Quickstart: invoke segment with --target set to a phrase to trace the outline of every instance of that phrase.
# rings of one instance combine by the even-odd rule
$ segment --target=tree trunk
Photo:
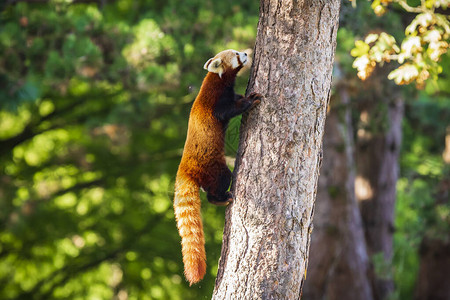
[[[326,120],[324,142],[324,155],[323,164],[319,181],[311,245],[311,253],[309,259],[308,277],[305,283],[303,299],[316,300],[320,299],[335,300],[341,299],[352,300],[373,300],[371,285],[368,275],[369,263],[361,217],[355,195],[354,186],[355,174],[354,169],[353,136],[350,103],[347,87],[340,85],[337,89],[337,95],[332,97],[330,110]]]
[[[261,4],[253,67],[248,90],[261,93],[266,98],[243,120],[233,186],[234,202],[227,211],[222,251],[213,299],[298,299],[306,273],[312,218],[321,158],[323,130],[330,90],[332,65],[334,57],[340,0],[326,1],[268,1],[262,0]]]
[[[357,133],[356,153],[357,175],[355,183],[356,196],[360,204],[361,214],[363,220],[368,253],[372,261],[371,274],[374,298],[378,300],[386,299],[394,289],[392,274],[393,239],[394,225],[394,211],[396,195],[396,185],[399,173],[398,161],[402,134],[403,100],[398,88],[386,79],[389,68],[381,68],[368,80],[363,85],[364,90],[362,95],[358,98],[360,117]]]
[[[420,251],[420,267],[417,282],[415,300],[446,300],[450,299],[450,282],[448,272],[450,268],[450,241],[443,239],[436,239],[424,238],[421,244]]]

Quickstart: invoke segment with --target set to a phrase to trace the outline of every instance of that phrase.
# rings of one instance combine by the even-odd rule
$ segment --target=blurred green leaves
[[[36,4],[18,3],[2,7],[0,14],[0,292],[1,299],[125,299],[198,299],[211,294],[220,253],[224,210],[205,204],[203,211],[208,259],[208,277],[196,288],[189,288],[183,277],[180,242],[172,212],[173,182],[183,147],[190,107],[204,75],[203,64],[215,52],[231,45],[239,49],[251,48],[255,39],[258,10],[257,4],[245,5],[192,0],[181,3],[177,1],[118,1],[109,3],[101,8],[94,4],[83,4],[60,1]],[[242,91],[245,87],[246,80],[242,78],[236,87]]]

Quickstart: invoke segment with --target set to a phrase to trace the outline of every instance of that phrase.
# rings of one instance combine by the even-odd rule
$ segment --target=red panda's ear
[[[220,78],[222,74],[223,73],[222,60],[221,58],[215,58],[217,59],[211,58],[205,63],[204,68],[210,72],[219,74]]]
[[[208,67],[211,62],[213,59],[214,58],[210,58],[204,65],[204,69],[207,70],[208,70]]]

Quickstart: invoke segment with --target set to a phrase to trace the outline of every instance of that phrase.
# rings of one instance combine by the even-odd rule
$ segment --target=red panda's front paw
[[[263,97],[261,94],[254,92],[252,92],[248,97],[248,99],[252,101],[252,102],[259,101],[258,104],[260,101]]]
[[[260,103],[262,101],[258,100],[254,100],[252,103],[252,107]]]
[[[252,107],[253,107],[261,102],[261,99],[264,97],[260,94],[255,92],[252,92],[248,97],[247,99],[252,103]]]

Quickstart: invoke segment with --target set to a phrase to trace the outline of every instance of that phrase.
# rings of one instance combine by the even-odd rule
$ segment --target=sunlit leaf
[[[368,53],[370,49],[370,46],[363,41],[359,40],[355,41],[355,49],[354,47],[351,51],[351,55],[355,57],[359,57],[364,55]]]
[[[409,58],[411,57],[418,52],[422,50],[421,43],[421,38],[417,36],[412,36],[407,38],[402,42],[401,47],[402,53],[404,54],[405,58]]]
[[[378,16],[382,16],[387,11],[385,5],[382,4],[382,2],[386,2],[387,1],[375,0],[373,1],[372,2],[371,7],[376,15]]]
[[[375,62],[370,60],[368,56],[369,55],[363,55],[363,56],[356,58],[354,62],[353,63],[353,68],[357,68],[358,72],[357,75],[360,79],[365,80],[373,71],[375,66]]]
[[[378,39],[379,35],[377,34],[369,34],[364,41],[367,45],[368,44],[375,42]]]
[[[411,83],[414,80],[419,76],[419,71],[415,65],[411,64],[405,64],[392,71],[388,76],[389,79],[394,80],[396,84],[402,85]]]

